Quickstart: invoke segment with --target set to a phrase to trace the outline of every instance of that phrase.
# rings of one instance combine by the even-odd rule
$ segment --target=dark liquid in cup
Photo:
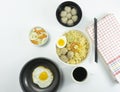
[[[83,81],[87,76],[87,72],[85,68],[81,67],[79,67],[75,68],[75,70],[73,72],[73,78],[77,81]]]

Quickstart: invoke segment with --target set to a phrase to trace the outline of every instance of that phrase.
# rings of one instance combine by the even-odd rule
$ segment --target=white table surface
[[[65,31],[72,29],[76,29],[78,30],[85,31],[85,29],[89,24],[93,22],[93,18],[95,17],[99,18],[108,13],[115,13],[120,19],[120,4],[119,6],[120,1],[118,0],[72,0],[79,4],[82,9],[83,15],[81,22],[76,26],[74,27],[68,28],[61,25],[60,25],[56,19],[55,12],[56,14],[56,9],[60,3],[61,3],[66,0],[0,0],[0,56],[0,92],[22,92],[22,90],[19,84],[19,74],[21,69],[25,63],[34,58],[39,57],[46,57],[54,61],[59,67],[63,73],[63,79],[64,79],[57,92],[120,92],[120,84],[116,83],[112,77],[111,76],[104,64],[102,59],[99,56],[99,59],[98,64],[95,64],[93,58],[93,52],[90,59],[79,65],[88,69],[89,75],[87,79],[85,81],[78,84],[74,82],[71,78],[71,72],[74,67],[71,67],[64,65],[58,61],[58,60],[56,56],[54,45],[55,47],[55,42],[58,36],[62,35]],[[28,35],[30,31],[34,26],[40,26],[46,29],[48,32],[50,36],[50,40],[48,44],[45,45],[47,46],[41,47],[37,47],[31,44],[28,38]],[[94,50],[91,51],[94,52]]]

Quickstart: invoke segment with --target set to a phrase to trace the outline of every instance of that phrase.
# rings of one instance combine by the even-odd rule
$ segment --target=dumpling
[[[71,12],[71,7],[67,6],[66,5],[64,9],[67,13]]]
[[[65,55],[68,51],[66,48],[63,48],[59,51],[61,51],[61,54]]]
[[[67,14],[67,12],[65,11],[61,11],[60,15],[61,17],[65,17]]]
[[[70,26],[74,24],[73,20],[71,19],[69,20],[68,20],[67,24]]]
[[[72,17],[71,13],[69,13],[65,16],[69,19],[73,18]]]
[[[76,15],[77,13],[77,11],[74,7],[71,11],[72,16],[73,15]]]
[[[77,15],[73,15],[75,16],[72,16],[72,19],[75,23],[78,19],[78,16]]]
[[[66,24],[68,20],[68,18],[66,17],[62,17],[61,20],[62,23]]]

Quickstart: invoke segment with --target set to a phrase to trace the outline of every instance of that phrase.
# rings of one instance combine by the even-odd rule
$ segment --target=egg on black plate
[[[47,68],[43,66],[39,66],[33,70],[32,77],[33,83],[37,84],[40,88],[45,88],[49,86],[50,86],[53,81],[54,77],[53,74],[50,69]]]

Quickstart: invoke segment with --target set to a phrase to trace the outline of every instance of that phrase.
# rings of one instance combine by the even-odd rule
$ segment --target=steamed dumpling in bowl
[[[65,6],[64,9],[65,10],[62,10],[60,14],[61,20],[62,23],[67,25],[70,26],[74,25],[74,24],[78,19],[77,11],[76,8],[73,8],[69,6]]]

